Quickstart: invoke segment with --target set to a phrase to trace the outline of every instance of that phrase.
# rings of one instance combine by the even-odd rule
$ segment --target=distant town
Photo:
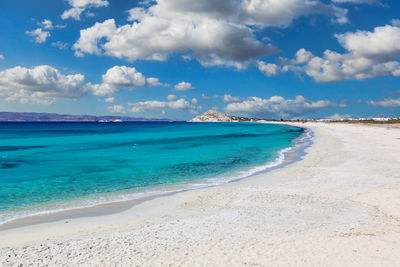
[[[347,118],[329,119],[319,119],[316,121],[340,121],[358,122],[356,121],[363,122],[384,122],[389,123],[391,122],[396,123],[400,123],[400,117],[389,117],[383,114],[380,114],[373,117],[367,118],[350,118],[352,117]]]
[[[350,122],[379,123],[400,123],[400,117],[389,117],[383,114],[380,114],[370,118],[341,118],[319,119],[279,119],[257,118],[252,118],[235,116],[221,113],[215,110],[210,110],[192,119],[190,122],[265,122],[272,121],[277,122],[277,121],[300,122],[314,121],[321,122]]]

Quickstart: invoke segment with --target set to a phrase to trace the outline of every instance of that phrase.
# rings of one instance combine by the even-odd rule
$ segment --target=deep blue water
[[[139,192],[163,185],[193,181],[197,179],[222,176],[274,161],[282,149],[292,146],[295,139],[302,135],[302,129],[278,125],[247,123],[196,123],[139,122],[135,123],[0,123],[0,223],[23,214],[27,215],[53,208],[60,204],[75,200],[103,198],[109,194],[115,195],[121,192]]]

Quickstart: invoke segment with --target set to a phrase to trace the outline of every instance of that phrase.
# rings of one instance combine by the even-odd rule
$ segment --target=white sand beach
[[[184,192],[146,201],[122,212],[107,215],[76,218],[27,226],[0,231],[0,266],[34,265],[103,266],[162,266],[167,265],[202,266],[206,265],[217,266],[265,265],[278,266],[400,266],[400,126],[332,124],[326,123],[307,123],[300,126],[310,127],[314,133],[314,144],[306,150],[307,154],[301,160],[284,167],[239,181],[220,186]]]

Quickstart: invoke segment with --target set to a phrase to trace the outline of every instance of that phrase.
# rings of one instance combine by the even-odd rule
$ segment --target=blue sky
[[[366,117],[382,113],[392,116],[400,116],[400,2],[384,0],[222,0],[217,2],[210,0],[199,1],[177,0],[139,1],[107,0],[60,0],[20,1],[3,0],[0,7],[0,111],[24,111],[103,115],[108,114],[120,114],[137,117],[163,117],[188,119],[211,108],[237,115],[273,118],[295,118]]]

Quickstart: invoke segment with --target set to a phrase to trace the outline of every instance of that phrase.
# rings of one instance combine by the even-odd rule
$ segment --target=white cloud
[[[50,33],[47,31],[43,31],[42,28],[37,28],[37,29],[30,31],[26,31],[25,33],[30,36],[34,37],[34,40],[35,42],[40,44],[46,42],[47,38],[50,37]]]
[[[132,103],[127,104],[131,107],[128,110],[133,113],[143,113],[148,112],[157,113],[161,113],[165,114],[165,110],[175,110],[188,111],[193,114],[197,114],[202,107],[193,105],[186,100],[182,98],[179,99],[170,101],[144,101]]]
[[[358,80],[383,76],[400,76],[400,65],[398,61],[400,54],[400,28],[395,26],[388,25],[381,27],[376,27],[373,32],[363,31],[358,31],[354,33],[347,33],[335,35],[340,44],[349,52],[342,54],[329,50],[325,51],[323,57],[314,56],[311,52],[301,49],[296,53],[296,58],[291,60],[285,59],[281,59],[282,71],[286,71],[290,70],[298,72],[304,72],[318,82],[330,82],[353,79]]]
[[[142,73],[137,71],[134,67],[119,66],[115,66],[107,70],[107,71],[102,77],[102,84],[88,84],[87,87],[91,90],[94,95],[99,96],[112,95],[118,91],[122,88],[127,88],[133,90],[138,87],[142,87],[163,86],[163,84],[159,82],[158,78],[146,78]]]
[[[167,96],[167,100],[172,101],[174,101],[178,99],[179,98],[175,95],[172,94]]]
[[[56,69],[50,66],[44,65],[42,66],[37,66],[31,69],[25,68],[20,66],[0,71],[0,97],[8,101],[20,101],[21,103],[52,104],[59,98],[64,98],[77,99],[89,92],[96,96],[109,96],[104,102],[111,103],[115,102],[115,98],[111,96],[122,88],[127,88],[131,90],[141,87],[164,86],[157,78],[147,78],[133,67],[119,66],[115,66],[109,69],[102,77],[102,84],[97,84],[85,83],[85,77],[81,74],[63,75]]]
[[[50,32],[49,31],[54,29],[55,28],[63,28],[66,26],[64,25],[53,25],[52,21],[48,19],[44,19],[44,20],[37,23],[37,25],[40,27],[36,29],[31,31],[26,31],[25,33],[35,38],[34,41],[37,43],[43,43],[47,41],[47,38],[51,36]],[[58,41],[59,42],[53,42],[52,45],[55,46],[59,47],[60,49],[65,50],[66,46],[65,48],[61,45],[66,45],[62,43]]]
[[[107,107],[107,110],[112,113],[126,113],[126,110],[124,106],[120,105],[113,105],[115,106],[111,106]]]
[[[332,0],[332,2],[337,3],[345,3],[362,4],[377,4],[381,2],[377,0]]]
[[[190,82],[185,82],[183,81],[179,83],[174,86],[174,90],[179,91],[195,90],[195,89]]]
[[[327,119],[332,120],[343,120],[350,119],[351,117],[351,115],[347,114],[342,115],[337,113],[336,113],[331,116],[327,117]]]
[[[97,23],[90,28],[86,29],[80,31],[80,37],[78,41],[72,47],[75,52],[75,56],[83,56],[83,52],[91,54],[102,55],[102,50],[98,46],[98,41],[102,38],[106,36],[112,35],[116,28],[114,20],[110,19],[105,21],[102,23]]]
[[[287,118],[300,117],[327,107],[336,106],[338,105],[333,102],[325,100],[320,100],[315,102],[306,99],[302,96],[298,96],[294,99],[286,99],[280,96],[274,96],[268,99],[264,99],[256,97],[251,97],[241,102],[233,103],[228,104],[225,108],[226,112],[242,116],[266,118]]]
[[[68,43],[60,42],[62,41],[58,41],[56,42],[52,42],[51,45],[60,49],[61,50],[66,50],[68,47]]]
[[[223,97],[223,102],[228,103],[241,102],[243,99],[239,97],[234,97],[228,94],[225,94]]]
[[[311,60],[313,56],[313,54],[311,52],[307,51],[303,48],[299,50],[296,53],[295,58],[296,56],[295,63],[298,64],[302,64],[307,62]]]
[[[84,86],[84,75],[80,74],[63,75],[56,69],[50,66],[42,65],[30,69],[18,66],[13,68],[7,69],[0,72],[0,97],[5,98],[6,101],[18,101],[21,103],[44,104],[50,104],[55,102],[57,98],[63,98],[76,99],[82,96],[86,93]]]
[[[327,5],[317,1],[289,0],[273,0],[269,1],[257,0],[248,0],[246,1],[242,1],[241,5],[244,10],[244,18],[247,23],[263,26],[275,26],[286,27],[290,25],[292,21],[300,17],[315,14],[319,14],[333,17],[334,21],[341,24],[348,22],[347,17],[347,10],[333,5]],[[243,18],[243,14],[240,14]]]
[[[190,104],[189,102],[182,98],[174,101],[145,101],[133,103],[129,103],[129,106],[131,106],[131,112],[137,113],[140,112],[152,111],[162,109],[168,108],[175,109],[179,110],[179,109],[183,110],[189,108]]]
[[[203,92],[201,95],[201,96],[202,99],[207,100],[212,99],[215,98],[213,99],[220,97],[217,95],[209,96],[204,94]]]
[[[197,60],[204,66],[215,66],[219,65],[244,69],[252,59],[276,52],[276,48],[259,40],[254,33],[254,30],[272,26],[277,27],[287,27],[294,20],[300,17],[315,14],[328,15],[338,22],[343,23],[347,22],[347,10],[333,5],[328,5],[318,1],[300,0],[221,0],[217,2],[213,0],[192,1],[172,0],[157,0],[152,6],[130,9],[129,18],[133,23],[120,26],[116,26],[114,19],[110,19],[81,31],[79,40],[74,44],[73,48],[78,56],[86,54],[107,55],[132,61],[140,59],[164,61],[172,53],[178,53],[183,54],[185,58],[193,58]]]
[[[129,16],[128,17],[128,21],[140,21],[145,18],[146,18],[147,14],[146,9],[141,7],[137,8],[133,8],[128,11]]]
[[[115,102],[115,98],[113,97],[109,97],[105,99],[105,102],[108,103],[114,103]]]
[[[386,99],[378,101],[368,101],[367,103],[370,105],[374,106],[387,108],[400,107],[400,98],[398,99]]]
[[[96,15],[92,12],[87,12],[86,15],[88,17],[93,17]]]
[[[76,20],[80,20],[81,14],[86,10],[90,8],[108,7],[109,3],[107,0],[68,0],[69,5],[73,7],[72,8],[65,11],[63,13],[61,17],[62,19],[66,19],[71,18]]]
[[[277,51],[273,46],[263,44],[256,40],[251,30],[249,29],[207,20],[202,23],[206,25],[197,26],[189,22],[182,23],[181,21],[176,21],[172,26],[166,21],[153,18],[145,18],[150,21],[144,26],[137,26],[139,24],[127,25],[117,28],[114,20],[108,20],[103,23],[97,23],[91,28],[82,31],[79,39],[74,45],[75,54],[79,56],[85,53],[99,55],[104,54],[120,58],[125,58],[131,61],[142,59],[162,61],[166,60],[168,55],[173,52],[190,53],[204,66],[210,66],[221,65],[232,66],[240,69],[245,67],[247,61],[254,57],[265,55]],[[106,41],[103,45],[99,46],[98,42],[105,37]]]
[[[391,22],[392,25],[395,26],[399,27],[400,25],[400,19],[392,19]]]
[[[65,24],[63,25],[55,25],[55,28],[59,29],[63,29],[67,27],[67,25]]]
[[[348,33],[335,35],[341,45],[347,50],[356,55],[367,57],[377,57],[385,59],[390,59],[395,58],[400,56],[400,28],[395,26],[388,25],[381,27],[376,27],[373,32],[363,31],[358,31],[355,33]]]
[[[3,54],[0,54],[0,60],[4,60],[5,58]]]
[[[42,22],[38,23],[38,26],[40,26],[44,29],[49,30],[53,29],[54,27],[51,20],[47,19],[44,19]]]
[[[171,86],[167,83],[164,83],[166,84],[160,82],[158,78],[151,77],[146,79],[147,85],[147,86],[152,87],[168,87]]]
[[[197,104],[198,103],[198,99],[196,98],[192,98],[191,103],[193,104]]]
[[[208,96],[203,93],[202,92],[201,98],[205,100],[208,100],[212,98],[211,96]]]
[[[259,70],[267,76],[273,76],[277,75],[278,71],[278,66],[275,64],[270,63],[266,63],[262,61],[258,61],[257,63],[258,67]]]

